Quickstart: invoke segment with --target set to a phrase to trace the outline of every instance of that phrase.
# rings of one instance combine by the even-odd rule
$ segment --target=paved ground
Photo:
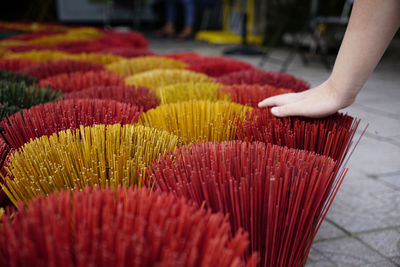
[[[345,110],[350,115],[362,119],[361,129],[369,123],[367,131],[355,151],[348,165],[349,171],[337,196],[318,234],[310,252],[306,266],[400,266],[400,60],[387,57],[377,68],[359,95],[356,102],[349,108]],[[151,39],[151,49],[160,53],[183,51],[192,51],[209,55],[219,55],[225,47],[209,45],[192,41],[182,41]],[[305,68],[297,57],[289,67],[288,72],[309,81],[313,85],[317,85],[326,79],[329,74],[319,62],[314,62]],[[287,55],[287,51],[275,50],[270,52],[272,57],[283,59]],[[269,61],[263,68],[271,70],[278,70],[280,65]],[[257,66],[260,57],[239,57]]]

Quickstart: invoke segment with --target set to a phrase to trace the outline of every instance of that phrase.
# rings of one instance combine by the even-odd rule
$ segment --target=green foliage
[[[0,70],[0,79],[1,81],[18,82],[24,82],[28,85],[32,85],[36,83],[37,81],[38,80],[34,77],[27,75],[19,73],[6,70]]]
[[[56,100],[61,97],[61,93],[59,92],[34,86],[29,86],[24,82],[19,82],[1,81],[0,79],[0,120],[7,115],[10,115],[24,109],[32,107],[32,106]]]

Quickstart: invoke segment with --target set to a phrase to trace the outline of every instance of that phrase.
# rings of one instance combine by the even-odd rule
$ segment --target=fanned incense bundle
[[[221,83],[226,85],[243,84],[271,85],[280,88],[292,89],[293,91],[297,92],[306,90],[310,88],[310,86],[307,82],[303,80],[286,73],[266,71],[255,69],[253,70],[249,70],[234,72],[221,76],[217,78],[216,82]]]
[[[50,50],[32,50],[30,51],[20,52],[14,53],[10,53],[5,56],[5,58],[16,59],[29,59],[33,61],[40,61],[38,62],[45,61],[63,59],[71,59],[77,55],[71,55],[63,52]]]
[[[186,68],[187,64],[177,60],[173,59],[154,56],[148,56],[144,57],[138,57],[131,59],[127,59],[116,62],[106,66],[107,71],[108,70],[124,76],[137,74],[140,73],[156,69],[182,69]]]
[[[90,71],[86,72],[81,72],[65,73],[50,77],[39,81],[39,85],[43,87],[51,87],[51,89],[63,92],[72,92],[82,90],[90,87],[97,86],[116,86],[125,84],[123,78],[118,75],[114,73],[103,71]]]
[[[67,60],[58,60],[42,62],[36,62],[27,67],[23,68],[22,71],[24,73],[37,78],[38,79],[43,79],[60,74],[67,73],[77,72],[98,71],[104,70],[104,67],[100,64],[91,62],[76,60],[71,60],[65,59]]]
[[[69,29],[67,26],[49,23],[28,22],[0,22],[0,28],[11,29],[24,31],[28,31],[28,32],[32,31],[36,32],[45,31],[56,31],[54,32],[61,31],[65,31]]]
[[[137,172],[150,164],[152,160],[157,158],[166,152],[174,149],[178,143],[178,137],[167,132],[141,126],[113,124],[115,125],[96,125],[89,127],[81,127],[75,131],[68,130],[55,133],[49,137],[45,136],[35,139],[25,145],[19,150],[9,157],[6,169],[8,174],[4,181],[3,190],[15,205],[18,201],[26,202],[35,197],[63,189],[98,185],[102,187],[109,185],[114,188],[120,185],[128,186],[137,184],[141,187],[142,177]]]
[[[242,228],[250,234],[250,252],[258,252],[261,256],[260,266],[302,266],[306,258],[313,239],[341,183],[343,175],[336,180],[334,174],[335,162],[328,157],[301,150],[295,150],[263,143],[246,143],[238,141],[231,142],[194,144],[188,147],[179,148],[172,154],[162,158],[159,162],[153,164],[153,169],[147,172],[149,184],[153,185],[160,191],[173,193],[178,197],[183,197],[192,200],[200,206],[205,202],[206,208],[210,208],[214,212],[222,212],[229,215],[233,233]]]
[[[207,57],[194,52],[178,52],[176,53],[172,53],[164,54],[161,56],[175,59],[188,63],[194,59],[202,59]]]
[[[210,141],[220,141],[232,140],[236,138],[236,132],[239,121],[243,119],[247,113],[251,111],[251,108],[238,104],[225,101],[219,101],[213,102],[200,100],[202,101],[189,101],[162,105],[154,109],[149,110],[141,115],[139,119],[139,124],[165,130],[174,134],[182,138],[183,142],[188,143]]]
[[[61,43],[68,43],[98,38],[102,36],[102,33],[97,30],[98,29],[85,27],[86,28],[79,28],[68,30],[67,32],[63,33],[50,35],[46,35],[33,39],[26,41],[26,44],[34,44],[39,45],[50,46],[55,45]]]
[[[118,123],[122,125],[136,122],[142,111],[137,107],[111,100],[87,99],[71,99],[43,104],[31,107],[4,119],[0,123],[0,128],[4,129],[1,134],[6,142],[14,149],[18,149],[30,140],[44,135],[48,136],[59,131],[68,129],[73,130],[82,126],[90,126],[96,124],[114,124]]]
[[[21,110],[22,109],[31,107],[38,104],[53,101],[59,98],[62,95],[58,92],[37,87],[29,87],[23,82],[16,83],[10,82],[0,81],[0,100],[1,120],[6,114],[10,115]]]
[[[98,51],[98,53],[106,54],[110,54],[123,57],[126,58],[131,58],[149,56],[154,56],[155,54],[153,51],[145,49],[140,49],[128,47],[110,47],[100,50],[102,51]]]
[[[26,32],[22,34],[15,35],[7,38],[6,40],[12,40],[27,41],[41,37],[46,36],[48,36],[60,33],[60,31],[37,31],[35,32]]]
[[[89,98],[106,99],[110,99],[125,103],[128,103],[137,106],[145,111],[158,106],[160,102],[154,91],[142,86],[131,86],[122,85],[118,86],[97,86],[74,92],[69,93],[64,95],[64,99]]]
[[[244,122],[238,128],[237,134],[239,139],[249,141],[258,141],[284,146],[291,148],[302,149],[331,157],[340,164],[347,153],[352,140],[360,121],[355,119],[350,116],[338,113],[329,117],[322,119],[315,119],[300,117],[295,117],[279,118],[272,115],[269,109],[254,109],[250,117],[240,122]]]
[[[14,44],[11,46],[7,46],[3,48],[7,51],[8,51],[16,53],[27,52],[33,50],[49,50],[49,49],[53,50],[53,48],[46,46],[31,44]]]
[[[32,64],[33,63],[31,60],[27,59],[6,59],[0,58],[0,69],[2,70],[6,70],[16,72],[18,72],[24,68]]]
[[[213,82],[214,79],[204,74],[194,72],[186,70],[163,69],[165,70],[153,70],[145,72],[130,76],[125,79],[125,84],[130,85],[145,86],[149,88],[156,89],[160,87],[178,83],[189,82]]]
[[[191,65],[187,69],[197,72],[203,73],[209,76],[214,77],[219,77],[228,73],[246,70],[251,70],[255,68],[252,65],[245,62],[229,58],[221,57],[206,57],[202,58],[198,57],[199,58],[195,58],[186,60],[186,62]]]
[[[199,83],[187,82],[185,83],[180,83],[164,86],[157,89],[157,94],[161,100],[161,104],[167,104],[171,103],[182,102],[192,100],[208,100],[212,101],[223,100],[230,100],[229,96],[225,95],[220,97],[220,90],[223,86],[221,84],[213,83]]]
[[[3,167],[7,157],[10,150],[10,148],[6,142],[1,138],[0,139],[0,170],[3,170]],[[0,204],[2,200],[1,194],[0,195]]]
[[[68,59],[75,60],[81,60],[88,61],[105,65],[124,59],[121,57],[108,54],[86,53],[74,54],[70,54],[63,52],[52,50],[32,50],[32,51],[13,53],[9,53],[4,56],[4,58],[25,59],[29,59],[33,61],[38,61],[40,62],[52,60]]]
[[[18,83],[19,82],[24,82],[28,85],[32,85],[36,83],[37,81],[37,79],[35,77],[12,71],[4,70],[0,70],[0,81],[10,82],[14,82]]]
[[[252,84],[254,85],[241,84],[237,84],[239,85],[226,86],[220,91],[224,94],[228,94],[233,102],[254,107],[258,107],[258,103],[266,98],[276,95],[288,93],[292,93],[295,92],[289,89],[278,88],[268,85],[260,85]]]
[[[245,264],[241,257],[249,246],[248,234],[240,230],[231,239],[230,234],[231,230],[227,218],[220,214],[213,214],[203,209],[199,209],[184,199],[177,199],[169,194],[153,192],[147,189],[136,189],[120,187],[115,191],[111,189],[87,188],[81,191],[63,191],[44,197],[36,198],[29,202],[29,208],[21,204],[17,213],[12,215],[12,210],[3,215],[0,221],[2,225],[0,229],[0,266],[57,266],[61,267],[76,266],[97,266],[101,267],[112,266],[169,266],[204,267],[213,266],[222,267],[255,266],[257,262],[255,256]]]

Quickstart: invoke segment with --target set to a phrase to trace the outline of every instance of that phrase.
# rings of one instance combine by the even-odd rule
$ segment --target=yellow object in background
[[[214,83],[198,83],[188,82],[186,83],[180,83],[161,87],[157,89],[157,95],[160,99],[162,104],[167,104],[171,103],[182,102],[192,100],[208,100],[212,101],[223,100],[230,100],[230,95],[225,95],[221,98],[220,94],[220,90],[223,86],[222,84]]]
[[[247,113],[253,109],[250,107],[226,101],[219,101],[213,102],[208,100],[180,102],[171,104],[165,104],[149,110],[141,115],[138,123],[147,126],[168,131],[180,137],[185,144],[198,142],[215,141],[219,142],[223,141],[234,140],[236,137],[237,122],[245,117]]]
[[[139,57],[118,61],[114,63],[107,65],[106,69],[113,72],[117,73],[121,75],[132,75],[151,70],[156,69],[185,69],[187,66],[187,64],[181,61],[169,58],[152,56],[147,56],[143,57]]]
[[[45,136],[35,139],[26,144],[9,158],[6,170],[8,175],[5,179],[6,185],[2,185],[4,191],[15,205],[19,201],[27,202],[34,197],[63,189],[83,188],[87,186],[98,186],[102,187],[109,186],[115,188],[119,185],[129,186],[134,185],[141,186],[142,178],[138,174],[138,170],[142,170],[155,159],[169,151],[175,149],[179,141],[178,137],[168,132],[138,125],[97,125],[89,127],[82,127],[74,131],[68,130],[53,134],[49,137]]]
[[[206,30],[202,31],[198,31],[195,36],[195,40],[204,41],[214,44],[240,44],[243,40],[241,32],[236,32],[231,29],[233,13],[242,13],[246,11],[247,15],[246,28],[246,43],[250,44],[254,44],[261,45],[263,42],[263,34],[255,34],[256,23],[255,15],[256,11],[255,8],[260,8],[255,5],[256,0],[249,0],[245,1],[246,5],[245,11],[243,6],[243,0],[223,0],[223,7],[222,30],[210,31]],[[233,20],[238,24],[237,20]]]
[[[204,74],[191,71],[187,70],[163,69],[158,69],[149,71],[130,76],[125,79],[125,84],[130,85],[143,86],[157,90],[157,88],[178,83],[189,82],[214,82],[215,79]]]

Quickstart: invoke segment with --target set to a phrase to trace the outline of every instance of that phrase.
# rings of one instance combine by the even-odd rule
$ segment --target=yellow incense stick
[[[204,74],[200,73],[193,72],[188,70],[160,69],[148,71],[131,76],[130,76],[125,79],[125,84],[130,85],[145,86],[149,88],[156,89],[160,87],[178,83],[187,82],[213,82],[215,78],[212,78]]]
[[[154,109],[149,110],[141,115],[138,123],[143,125],[160,129],[166,130],[182,138],[183,142],[188,143],[210,141],[224,141],[236,139],[236,132],[238,120],[244,119],[246,115],[252,108],[238,104],[225,101],[220,101],[212,102],[208,100],[192,101],[161,105]]]
[[[106,65],[123,59],[122,57],[106,54],[88,53],[70,54],[58,51],[48,50],[32,50],[27,52],[9,53],[4,56],[4,58],[13,58],[30,59],[34,61],[39,61],[39,62],[51,60],[67,59],[78,60],[84,60],[97,63],[104,64]]]
[[[182,102],[190,100],[208,100],[212,101],[223,100],[230,100],[230,96],[226,94],[222,95],[219,90],[224,86],[222,84],[214,83],[201,83],[187,82],[185,83],[180,83],[161,87],[157,89],[157,94],[161,100],[161,104],[166,104],[171,103]]]
[[[115,188],[119,185],[136,185],[141,186],[142,177],[137,172],[150,164],[152,160],[175,148],[179,141],[178,137],[165,131],[157,130],[149,127],[129,125],[122,126],[116,125],[97,125],[90,127],[82,127],[74,131],[69,130],[35,139],[24,146],[10,157],[6,169],[5,185],[1,186],[13,203],[20,201],[26,202],[34,197],[63,189],[82,188],[86,186],[98,186],[102,187],[109,185]]]
[[[108,65],[106,69],[110,71],[115,72],[121,75],[132,75],[151,70],[156,69],[183,69],[187,67],[186,63],[173,59],[169,58],[152,56],[147,56],[143,57],[138,57],[131,59],[122,60]]]

